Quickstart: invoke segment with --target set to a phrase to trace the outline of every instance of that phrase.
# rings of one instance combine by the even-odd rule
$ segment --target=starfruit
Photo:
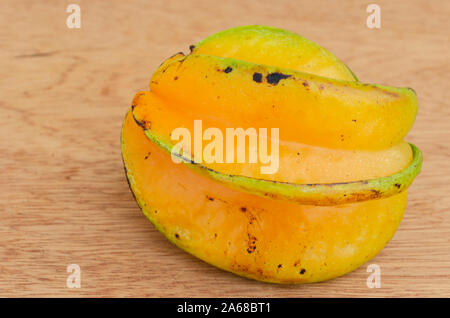
[[[177,246],[210,264],[245,277],[273,283],[306,283],[327,280],[354,270],[375,256],[391,239],[401,221],[406,205],[407,189],[420,170],[422,159],[419,149],[403,140],[413,124],[417,113],[417,98],[413,89],[361,83],[347,66],[322,47],[296,34],[284,30],[262,26],[246,26],[231,29],[215,34],[191,47],[191,54],[178,53],[166,60],[151,77],[150,90],[136,94],[122,128],[121,148],[127,177],[132,191],[142,211],[161,233]],[[175,152],[182,164],[172,161],[176,144],[171,135],[180,126],[194,132],[198,119],[204,127],[224,132],[230,127],[276,127],[280,129],[277,143],[278,167],[272,174],[262,173],[262,162],[203,162],[198,156]],[[251,152],[248,142],[242,150],[234,143],[235,151]]]

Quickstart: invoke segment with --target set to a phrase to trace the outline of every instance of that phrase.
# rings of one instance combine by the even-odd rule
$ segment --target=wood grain
[[[365,26],[367,1],[240,1],[161,1],[1,1],[0,38],[0,164],[2,175],[0,182],[0,296],[128,296],[139,297],[186,296],[271,296],[275,297],[432,296],[450,296],[450,124],[450,101],[449,1],[376,1],[381,7],[382,27],[378,31]],[[187,52],[189,45],[208,35],[229,27],[246,24],[265,24],[293,30],[326,47],[351,67],[361,81],[413,87],[418,94],[420,110],[415,124],[407,138],[424,152],[423,170],[410,189],[408,205],[404,220],[394,238],[372,262],[381,266],[381,289],[370,289],[366,287],[367,264],[346,276],[324,283],[299,286],[280,286],[251,281],[217,269],[202,262],[171,245],[142,215],[131,195],[124,177],[119,144],[121,122],[135,92],[146,88],[151,74],[163,59],[179,51]],[[66,5],[79,2],[82,12],[82,29],[67,29]],[[72,263],[80,264],[82,272],[81,289],[66,289],[66,266]]]

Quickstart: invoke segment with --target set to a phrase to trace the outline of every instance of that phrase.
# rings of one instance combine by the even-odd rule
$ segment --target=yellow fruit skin
[[[280,283],[306,283],[322,281],[342,275],[355,269],[376,255],[392,237],[402,218],[406,203],[406,191],[388,198],[334,206],[323,206],[303,205],[260,197],[233,189],[201,175],[181,164],[171,162],[170,156],[148,139],[129,113],[125,120],[122,131],[122,154],[130,186],[143,212],[158,229],[172,242],[182,249],[215,266],[242,276],[262,281]]]

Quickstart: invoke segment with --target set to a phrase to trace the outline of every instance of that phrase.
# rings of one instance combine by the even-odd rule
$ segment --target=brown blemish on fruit
[[[240,263],[233,262],[231,265],[231,266],[234,270],[244,272],[248,272],[248,267],[244,265],[238,264]]]
[[[258,268],[256,272],[257,272],[257,273],[260,277],[264,277],[263,270],[259,268]]]
[[[145,119],[139,120],[135,117],[134,112],[132,112],[133,119],[135,120],[136,124],[145,130],[150,129],[151,127],[151,121],[143,120]],[[132,110],[134,110],[134,108],[132,105]]]
[[[274,85],[278,84],[280,80],[289,78],[292,75],[281,74],[283,73],[273,72],[275,73],[271,73],[266,76],[266,79],[268,83]]]
[[[309,89],[309,83],[306,81],[305,81],[301,84],[307,89]]]
[[[374,189],[372,189],[370,190],[372,194],[372,198],[376,198],[381,197],[382,193],[381,191]]]
[[[353,202],[378,199],[382,197],[383,193],[380,191],[375,189],[372,189],[357,193],[344,194],[345,200],[346,202],[350,201]]]
[[[178,233],[175,233],[175,236],[178,240],[180,237]]]
[[[307,271],[305,269],[301,269],[300,272],[301,276],[302,275]]]
[[[257,238],[249,233],[248,234],[248,245],[247,252],[250,254],[254,252],[255,252],[256,248],[256,244]]]
[[[227,68],[222,71],[225,73],[230,73],[233,69],[232,68],[228,66]]]
[[[149,155],[150,157],[151,152],[148,152],[144,159],[144,160],[148,159]]]
[[[241,207],[240,211],[241,210],[244,214],[245,212],[245,214],[248,219],[248,226],[251,226],[256,220],[257,222],[257,218],[245,207]]]
[[[144,129],[147,130],[151,128],[151,121],[142,120],[138,121],[140,120],[135,120],[138,125]]]
[[[253,81],[258,82],[256,83],[261,83],[262,81],[262,74],[260,73],[255,72],[253,75]]]

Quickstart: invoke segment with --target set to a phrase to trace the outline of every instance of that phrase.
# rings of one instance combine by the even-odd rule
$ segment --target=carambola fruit
[[[278,283],[304,283],[321,281],[337,277],[355,269],[375,256],[393,236],[402,218],[406,204],[407,189],[420,170],[422,160],[421,151],[402,140],[413,125],[417,111],[417,97],[412,89],[360,83],[350,69],[322,47],[291,32],[264,26],[245,26],[224,31],[211,36],[191,47],[191,54],[179,53],[166,60],[151,77],[150,91],[139,92],[135,97],[122,127],[121,147],[127,178],[137,201],[144,214],[169,240],[182,249],[215,266],[252,279]],[[194,120],[202,120],[203,129],[213,127],[225,132],[227,127],[279,127],[279,168],[274,174],[261,174],[261,163],[206,163],[180,155],[182,165],[172,162],[171,153],[176,142],[170,137],[175,128],[185,127],[192,131]]]

